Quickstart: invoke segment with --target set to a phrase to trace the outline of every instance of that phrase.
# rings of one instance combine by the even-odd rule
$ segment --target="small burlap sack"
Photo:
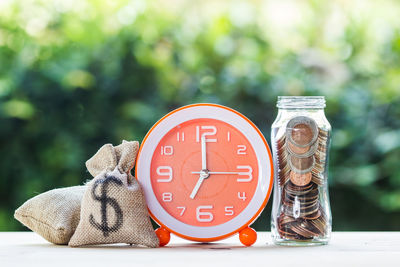
[[[86,186],[73,186],[75,187],[70,187],[51,190],[31,198],[15,211],[14,217],[28,228],[37,233],[50,242],[57,244],[68,244],[68,243],[76,228],[79,222],[81,205],[82,198],[86,189]]]
[[[141,245],[149,247],[158,247],[159,241],[152,227],[144,197],[139,184],[130,172],[135,162],[139,146],[138,142],[128,142],[124,141],[121,145],[114,147],[110,144],[106,144],[90,159],[86,163],[87,169],[95,178],[87,184],[87,189],[82,200],[80,221],[76,231],[69,242],[69,246],[77,246],[101,244],[121,243],[125,243]]]

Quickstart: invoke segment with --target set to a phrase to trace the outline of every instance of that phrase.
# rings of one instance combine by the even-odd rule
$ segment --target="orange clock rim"
[[[247,227],[256,220],[261,213],[265,207],[270,197],[272,189],[274,177],[274,170],[271,151],[265,138],[261,132],[255,124],[249,119],[245,116],[239,112],[231,108],[222,105],[210,103],[198,103],[196,104],[192,104],[181,107],[174,110],[165,115],[152,126],[145,136],[140,147],[137,157],[135,165],[135,176],[139,181],[137,174],[137,164],[139,161],[143,145],[146,141],[147,138],[151,133],[164,119],[177,112],[188,108],[202,106],[208,106],[222,108],[235,113],[244,119],[254,128],[261,138],[264,143],[266,149],[268,153],[271,167],[270,170],[271,171],[270,176],[271,177],[268,191],[266,196],[262,204],[254,216],[245,224],[241,227],[227,234],[211,238],[198,238],[187,236],[172,230],[164,225],[161,221],[153,215],[148,207],[148,211],[152,219],[157,222],[160,226],[166,229],[170,232],[176,235],[185,239],[194,241],[203,242],[210,242],[224,239],[229,237]]]

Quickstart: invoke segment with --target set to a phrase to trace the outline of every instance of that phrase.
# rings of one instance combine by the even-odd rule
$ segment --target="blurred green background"
[[[0,6],[0,230],[26,230],[13,216],[14,210],[29,198],[50,189],[79,184],[90,178],[83,163],[104,143],[120,143],[122,139],[141,141],[147,131],[160,117],[179,106],[199,102],[219,103],[238,110],[255,122],[269,141],[271,125],[277,113],[276,100],[278,95],[324,95],[327,99],[326,115],[333,127],[329,181],[334,230],[400,230],[400,1],[333,1],[305,0],[237,1],[51,0],[2,1]],[[257,230],[269,230],[271,202],[254,225]]]

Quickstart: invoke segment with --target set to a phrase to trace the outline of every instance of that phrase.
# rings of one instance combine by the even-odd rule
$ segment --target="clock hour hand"
[[[202,171],[197,173],[201,174],[200,175],[198,180],[195,186],[190,195],[190,198],[193,199],[195,198],[193,197],[195,197],[197,193],[200,188],[200,187],[205,179],[209,177],[209,176],[208,172],[204,171]]]
[[[190,195],[190,198],[193,199],[194,199],[194,198],[196,195],[201,185],[204,180],[205,179],[201,176],[200,176],[195,186]]]

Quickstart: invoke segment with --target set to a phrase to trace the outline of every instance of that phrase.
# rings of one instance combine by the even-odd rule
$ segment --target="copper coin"
[[[290,167],[287,163],[286,161],[283,161],[280,165],[282,173],[287,174],[291,173],[290,172]]]
[[[315,154],[316,154],[318,147],[318,142],[316,142],[310,146],[303,148],[304,147],[299,147],[289,142],[286,146],[285,146],[288,153],[289,154],[299,158],[305,158],[310,157]]]
[[[283,209],[286,215],[296,217],[294,218],[302,217],[312,214],[318,211],[319,207],[319,202],[317,201],[311,205],[306,206],[297,208],[292,206],[284,206]]]
[[[289,178],[290,172],[290,168],[285,162],[282,163],[286,165],[282,168],[281,164],[278,164],[278,165],[280,169],[278,170],[278,174],[280,185],[282,186],[288,182],[290,177]]]
[[[279,169],[278,170],[286,173],[288,169],[290,172],[290,166],[288,164],[286,159],[282,159],[284,160],[279,160],[277,163]]]
[[[296,204],[295,202],[285,201],[289,199],[285,199],[285,200],[283,203],[283,210],[288,211],[293,211],[293,209],[295,210],[294,211],[302,213],[307,212],[308,212],[311,210],[315,210],[316,207],[319,206],[317,200],[312,201],[314,202],[304,203],[298,202],[297,205]],[[294,215],[290,214],[288,215],[292,216]],[[297,206],[295,209],[294,208],[294,206]]]
[[[311,232],[314,236],[318,236],[318,232],[309,222],[309,220],[304,220],[301,224],[302,228],[303,226],[305,230],[306,229]]]
[[[309,151],[310,147],[309,146],[305,147],[300,147],[296,146],[293,144],[289,142],[288,145],[288,149],[290,149],[290,151],[296,154],[303,154]]]
[[[280,149],[285,145],[286,141],[286,136],[284,135],[278,140],[277,141],[277,148]]]
[[[321,214],[320,210],[316,211],[315,213],[305,216],[304,219],[310,220],[314,220],[319,218],[321,215]]]
[[[319,136],[323,137],[328,138],[329,134],[329,132],[324,130],[320,128],[319,129]]]
[[[300,174],[296,173],[293,171],[291,171],[290,174],[290,179],[292,183],[298,186],[304,186],[310,183],[312,179],[312,175],[311,172],[306,173],[304,174]]]
[[[278,152],[278,163],[282,165],[283,166],[287,164],[287,155],[286,151],[284,151],[281,153]]]
[[[319,150],[317,150],[314,156],[315,156],[316,163],[325,163],[326,159],[326,154],[323,152]]]
[[[289,180],[289,175],[279,174],[278,177],[279,178],[279,182],[280,186],[284,186],[290,179]]]
[[[310,183],[305,186],[298,186],[294,185],[290,180],[285,186],[284,189],[287,193],[296,196],[306,195],[309,193],[313,190],[317,189],[317,185],[313,183]]]
[[[302,146],[308,144],[312,141],[313,136],[313,132],[311,128],[308,125],[304,124],[298,124],[294,126],[291,133],[291,137],[293,141],[297,144],[302,145]]]
[[[320,173],[324,172],[325,168],[324,165],[325,164],[317,163],[313,166],[312,172],[315,173]]]
[[[289,194],[295,196],[300,196],[305,195],[312,191],[314,188],[312,187],[312,183],[309,184],[305,186],[301,187],[295,185],[290,181],[285,185],[284,190]]]
[[[319,206],[319,205],[318,201],[315,201],[312,203],[296,205],[295,204],[295,203],[288,204],[284,203],[283,207],[283,211],[285,211],[285,214],[289,216],[295,216],[296,214],[296,218],[303,217],[301,218],[305,218],[306,215],[309,215],[314,213],[318,210]],[[297,209],[296,207],[297,205]]]
[[[281,225],[293,222],[297,219],[295,219],[293,217],[285,215],[283,212],[279,217],[278,220]]]
[[[297,201],[300,202],[300,205],[309,207],[315,205],[315,204],[318,200],[318,196],[314,197],[315,198],[310,199],[302,197],[297,197]],[[283,205],[288,206],[293,206],[296,200],[296,198],[292,198],[290,195],[286,194],[285,193],[282,197],[282,201]]]
[[[320,186],[324,184],[324,177],[319,175],[320,174],[314,174],[314,171],[312,174],[312,182],[313,182]]]
[[[315,233],[309,230],[305,227],[303,226],[298,225],[294,226],[290,229],[292,230],[298,234],[306,238],[311,238],[315,236],[318,236],[318,233]]]
[[[282,200],[283,202],[288,204],[288,205],[292,204],[296,201],[300,202],[303,205],[305,205],[316,202],[317,201],[319,196],[318,197],[319,192],[318,189],[314,189],[307,193],[308,194],[297,196],[299,195],[293,195],[285,191],[286,192],[282,192]]]
[[[292,236],[293,236],[293,232],[299,235],[296,237],[299,239],[307,238],[305,239],[311,238],[314,236],[318,235],[317,231],[312,231],[316,229],[315,228],[311,226],[308,222],[302,219],[297,219],[295,222],[285,225],[285,229],[282,230],[284,230]]]
[[[326,231],[327,225],[325,217],[322,210],[320,210],[321,214],[322,215],[318,218],[313,220],[310,220],[308,221],[311,226],[312,227],[321,234],[325,233]]]
[[[296,157],[292,155],[289,155],[288,157],[288,161],[290,166],[292,170],[298,173],[306,173],[312,170],[315,160],[314,156],[303,158]]]
[[[287,229],[284,229],[278,228],[279,233],[281,237],[282,238],[295,240],[298,239],[298,235],[294,233],[288,231],[284,231]],[[288,228],[287,230],[289,230]]]
[[[308,117],[304,116],[298,116],[293,118],[287,123],[286,130],[286,136],[289,142],[294,144],[299,147],[307,147],[315,143],[318,137],[318,133],[319,131],[316,122],[312,119]]]
[[[308,201],[308,200],[312,201],[311,200],[318,198],[319,193],[318,186],[317,184],[312,183],[316,187],[313,187],[313,189],[305,195],[301,196],[304,198]]]
[[[325,228],[326,226],[325,222],[321,221],[319,217],[318,219],[312,220],[309,221],[310,224],[315,227],[316,230],[321,234],[325,232]]]

